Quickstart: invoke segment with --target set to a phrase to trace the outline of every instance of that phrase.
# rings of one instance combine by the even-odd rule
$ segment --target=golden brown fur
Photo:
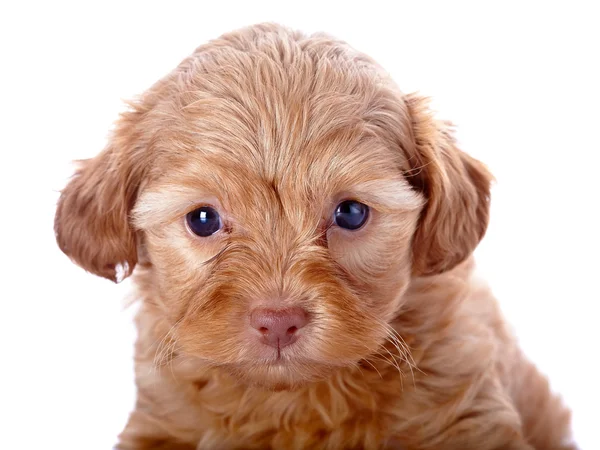
[[[138,403],[118,443],[120,449],[360,448],[447,449],[569,449],[569,413],[550,391],[546,380],[520,352],[486,286],[474,280],[471,254],[487,229],[491,176],[483,165],[457,149],[450,126],[433,118],[423,97],[401,93],[378,64],[341,42],[323,35],[308,36],[273,25],[258,25],[226,35],[201,47],[141,97],[121,119],[107,148],[95,158],[84,162],[59,201],[56,219],[57,239],[61,249],[89,272],[116,280],[120,265],[125,276],[133,272],[142,305],[137,317],[136,372]],[[272,359],[247,330],[250,310],[264,305],[304,307],[312,319],[295,344],[282,350],[281,361]],[[353,197],[372,207],[368,225],[353,233],[331,226],[330,217],[337,202]],[[207,238],[193,237],[184,226],[184,214],[204,203],[216,207],[224,218],[225,230]]]

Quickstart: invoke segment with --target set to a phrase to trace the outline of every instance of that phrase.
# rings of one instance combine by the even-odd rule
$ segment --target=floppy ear
[[[137,261],[136,236],[129,222],[129,213],[136,199],[138,189],[148,165],[148,160],[141,142],[141,137],[136,127],[144,115],[143,111],[135,110],[123,114],[107,147],[95,158],[82,161],[74,176],[61,194],[58,204],[55,219],[55,230],[57,242],[61,250],[78,264],[88,271],[116,282],[120,276],[120,267],[125,272],[121,275],[129,276]]]
[[[55,218],[55,231],[58,244],[62,251],[87,271],[114,281],[130,275],[137,261],[136,234],[130,223],[129,215],[136,201],[138,192],[153,163],[153,153],[149,148],[157,125],[155,116],[152,123],[145,123],[155,108],[159,108],[162,101],[176,93],[189,82],[198,57],[195,53],[182,61],[176,69],[157,82],[136,101],[128,103],[130,110],[122,114],[111,139],[105,149],[95,158],[83,161],[72,180],[61,193]]]
[[[417,189],[425,194],[427,202],[421,214],[419,225],[413,240],[413,270],[416,275],[432,275],[449,270],[467,258],[473,251],[484,235],[487,228],[489,216],[490,188],[492,176],[483,164],[457,148],[450,123],[435,120],[428,106],[428,100],[413,94],[405,96],[405,102],[412,122],[413,148],[407,149],[411,168],[406,179]]]

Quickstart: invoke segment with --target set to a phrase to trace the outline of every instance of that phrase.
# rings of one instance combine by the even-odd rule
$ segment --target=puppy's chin
[[[293,363],[289,362],[273,363],[263,363],[257,362],[253,364],[242,364],[238,366],[227,368],[232,376],[234,376],[240,383],[257,388],[273,391],[296,390],[306,385],[326,378],[331,375],[336,368],[316,362]]]

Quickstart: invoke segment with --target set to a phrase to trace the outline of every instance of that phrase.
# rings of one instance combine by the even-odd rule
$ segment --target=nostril
[[[262,342],[277,348],[281,348],[295,342],[299,335],[299,330],[306,326],[309,321],[306,311],[301,308],[294,307],[290,308],[277,310],[273,309],[259,308],[252,311],[250,315],[250,326],[256,330],[261,337]]]

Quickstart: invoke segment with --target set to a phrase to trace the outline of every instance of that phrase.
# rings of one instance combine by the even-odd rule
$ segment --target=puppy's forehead
[[[277,201],[288,207],[296,201],[320,209],[323,202],[338,194],[359,192],[366,195],[378,190],[386,204],[411,208],[421,205],[402,177],[403,157],[402,142],[410,133],[404,104],[374,63],[340,44],[309,39],[305,42],[284,42],[285,51],[274,51],[271,44],[253,50],[224,47],[197,55],[196,59],[182,68],[178,80],[150,114],[151,126],[157,131],[153,146],[158,155],[154,177],[159,185],[179,186],[234,203],[265,200],[265,192],[275,192]]]
[[[275,191],[282,203],[292,199],[310,202],[323,201],[375,180],[401,181],[401,154],[399,149],[392,148],[371,131],[360,115],[341,102],[331,101],[328,108],[315,114],[314,103],[308,98],[304,103],[298,102],[292,105],[280,104],[275,114],[260,112],[252,115],[252,120],[242,120],[226,99],[214,102],[210,111],[197,111],[193,114],[189,113],[185,127],[194,131],[175,136],[169,144],[174,148],[166,151],[170,162],[162,167],[179,168],[165,174],[173,182],[207,191],[211,194],[227,196],[230,202],[265,195],[264,190]]]
[[[389,107],[390,99],[384,97],[373,71],[359,70],[348,61],[333,61],[298,57],[296,63],[286,65],[267,56],[242,53],[226,65],[224,61],[207,61],[203,70],[192,71],[184,88],[165,101],[159,113],[169,116],[167,142],[173,149],[169,157],[179,159],[205,160],[249,176],[261,178],[270,182],[298,184],[304,181],[314,186],[337,177],[359,175],[400,164],[401,153],[386,141],[385,127],[378,126],[379,116],[391,114],[384,107]]]

